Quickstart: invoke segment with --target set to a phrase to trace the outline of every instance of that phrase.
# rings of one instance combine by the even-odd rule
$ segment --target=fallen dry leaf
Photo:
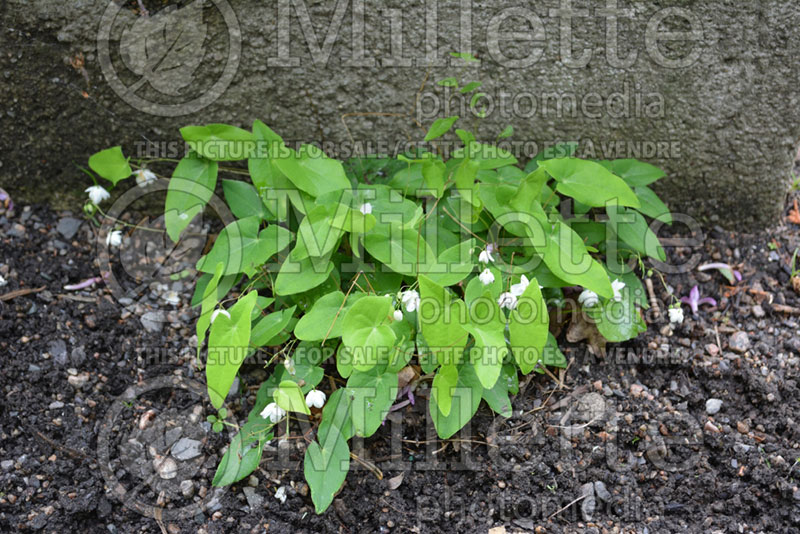
[[[387,479],[387,485],[390,490],[394,490],[398,488],[402,484],[404,477],[404,472],[401,472],[400,474],[391,478]]]
[[[605,357],[606,353],[606,340],[598,330],[593,322],[589,322],[583,312],[579,311],[572,314],[572,318],[567,331],[566,340],[572,343],[576,343],[586,339],[593,354],[597,356]]]
[[[416,378],[416,372],[413,367],[407,366],[402,369],[398,374],[398,388],[401,389],[407,385]]]
[[[798,209],[798,200],[794,198],[793,207],[789,212],[787,219],[790,222],[796,224],[800,224],[800,209]]]

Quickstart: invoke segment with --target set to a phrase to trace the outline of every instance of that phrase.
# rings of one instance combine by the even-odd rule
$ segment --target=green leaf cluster
[[[243,361],[267,353],[270,374],[259,390],[255,405],[221,461],[213,484],[226,485],[240,480],[258,466],[265,443],[275,435],[275,423],[259,415],[273,403],[290,417],[310,418],[316,425],[316,437],[307,448],[303,467],[317,513],[323,513],[344,481],[350,465],[349,438],[375,434],[400,395],[398,374],[411,367],[415,377],[409,387],[427,392],[429,412],[440,438],[450,438],[470,421],[483,399],[493,411],[508,418],[520,376],[552,366],[565,367],[566,361],[550,331],[550,312],[584,289],[596,293],[599,303],[585,311],[600,333],[612,343],[633,338],[645,329],[639,309],[647,305],[636,273],[621,268],[630,258],[666,260],[651,220],[671,224],[669,211],[649,186],[664,174],[649,164],[634,160],[592,161],[575,158],[572,144],[534,157],[523,170],[514,155],[457,127],[461,118],[454,116],[436,120],[425,135],[426,142],[454,133],[463,143],[446,162],[433,149],[387,158],[336,161],[311,144],[291,148],[265,124],[255,120],[250,131],[227,125],[186,126],[180,132],[192,150],[173,168],[164,210],[167,235],[176,242],[220,188],[232,216],[195,267],[200,274],[193,302],[201,310],[196,326],[199,354],[207,340],[206,376],[211,404],[220,411]],[[114,184],[133,172],[118,146],[91,156],[90,168]],[[305,396],[323,382],[325,374],[339,374],[341,386],[331,390],[323,410],[309,409]],[[463,85],[451,77],[438,85],[472,95],[474,107],[480,99],[479,81]],[[250,180],[240,180],[241,168],[223,167],[232,160],[246,164]],[[627,285],[620,293],[611,284],[619,279]],[[514,135],[509,125],[495,139]],[[231,176],[217,182],[220,172]],[[573,210],[561,209],[568,200]]]

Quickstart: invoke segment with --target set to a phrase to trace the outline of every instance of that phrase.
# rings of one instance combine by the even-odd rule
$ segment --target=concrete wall
[[[800,136],[799,66],[800,8],[788,0],[741,1],[737,0],[582,1],[490,2],[462,0],[390,1],[241,0],[193,2],[144,1],[150,17],[138,13],[137,1],[115,3],[99,0],[6,0],[2,4],[0,138],[0,182],[15,195],[30,199],[57,192],[85,187],[85,176],[74,168],[98,149],[120,143],[129,155],[143,149],[141,142],[177,140],[180,125],[222,121],[246,127],[259,117],[289,140],[322,141],[326,148],[348,155],[350,135],[365,149],[392,150],[397,142],[420,138],[435,116],[446,116],[444,90],[429,82],[448,76],[481,81],[492,108],[479,127],[479,137],[490,140],[508,124],[515,126],[512,149],[521,157],[559,141],[580,141],[579,154],[596,158],[639,157],[664,167],[669,176],[657,187],[672,208],[708,221],[745,228],[776,221],[790,181],[789,172]],[[447,55],[452,50],[470,51],[481,59],[480,65],[467,67]],[[427,71],[429,81],[412,116],[407,116]],[[341,122],[343,113],[390,113],[347,117],[350,134]]]

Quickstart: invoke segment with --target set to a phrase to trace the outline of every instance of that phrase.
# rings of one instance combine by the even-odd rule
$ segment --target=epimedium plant
[[[244,360],[265,353],[269,377],[259,388],[255,403],[219,464],[213,484],[227,486],[249,475],[259,464],[264,446],[290,414],[300,414],[316,425],[316,436],[305,449],[304,471],[317,513],[325,511],[346,478],[351,457],[349,439],[374,434],[402,395],[413,401],[413,391],[430,381],[428,410],[440,438],[449,438],[466,425],[483,399],[497,414],[511,416],[510,396],[518,392],[519,376],[567,365],[550,330],[550,310],[566,306],[570,292],[580,293],[576,301],[603,336],[614,343],[631,339],[646,329],[640,310],[648,306],[640,280],[629,266],[649,257],[662,262],[666,256],[647,218],[670,224],[671,214],[649,186],[665,174],[656,167],[636,160],[592,161],[572,157],[576,145],[561,145],[532,159],[522,170],[512,154],[457,127],[459,116],[435,120],[424,141],[455,134],[461,143],[446,161],[435,151],[422,150],[392,158],[367,158],[340,163],[310,144],[293,149],[264,123],[256,120],[249,131],[229,125],[187,126],[180,131],[191,150],[175,167],[168,185],[164,214],[167,234],[175,242],[213,196],[226,162],[246,160],[249,180],[221,179],[223,195],[235,219],[222,229],[211,248],[196,264],[200,274],[192,303],[201,309],[196,324],[199,356],[207,338],[206,375],[210,402],[219,412],[208,419],[219,432],[228,413],[222,405]],[[146,188],[157,176],[140,161],[135,172],[118,146],[92,155],[89,168],[113,185],[132,175]],[[451,77],[439,84],[477,95],[478,81],[461,86]],[[105,197],[94,185],[86,209],[92,215]],[[572,201],[571,214],[560,209],[565,200]]]

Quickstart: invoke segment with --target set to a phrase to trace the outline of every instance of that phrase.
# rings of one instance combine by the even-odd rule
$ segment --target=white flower
[[[512,310],[516,307],[517,303],[517,297],[513,293],[509,292],[505,292],[500,295],[498,301],[498,305],[502,308],[506,308]]]
[[[372,212],[372,205],[368,202],[363,204],[362,204],[359,210],[364,215],[373,213]]]
[[[0,276],[0,287],[6,286],[8,282],[7,281],[1,274]]]
[[[623,282],[616,279],[611,283],[614,294],[613,300],[617,302],[621,301],[622,297],[621,290],[627,285]]]
[[[260,414],[261,418],[268,419],[273,423],[278,423],[286,415],[286,411],[276,404],[277,403],[272,402],[265,407]]]
[[[309,408],[313,407],[321,409],[324,405],[326,400],[326,395],[324,392],[314,389],[312,389],[306,396],[306,404]]]
[[[684,314],[682,308],[678,307],[673,308],[669,308],[668,311],[670,324],[681,324],[684,319]]]
[[[405,307],[407,312],[411,313],[418,309],[420,302],[420,297],[418,292],[414,290],[409,290],[401,293],[401,302]]]
[[[487,285],[492,284],[495,280],[493,273],[487,268],[482,271],[479,276],[479,279],[483,285]]]
[[[106,245],[113,247],[119,247],[122,242],[122,231],[115,230],[108,233],[106,240]]]
[[[213,310],[210,320],[210,324],[213,324],[218,315],[221,314],[229,318],[230,320],[230,314],[227,310],[220,308]]]
[[[290,375],[295,375],[296,373],[296,369],[292,358],[286,358],[283,363],[286,370]]]
[[[180,302],[180,298],[177,291],[171,290],[161,297],[169,303],[177,306]]]
[[[590,290],[586,289],[579,295],[578,299],[578,303],[582,305],[585,308],[591,308],[599,303],[599,296],[594,292]]]
[[[396,321],[402,321],[403,319],[403,315],[402,311],[398,309],[393,312],[393,319]]]
[[[281,502],[281,504],[284,504],[287,498],[285,486],[280,486],[282,487],[279,487],[274,496],[275,498]]]
[[[134,172],[136,177],[135,179],[138,186],[143,188],[153,182],[158,181],[156,175],[151,171],[147,169],[140,169]]]
[[[495,261],[492,255],[493,249],[493,245],[487,244],[487,248],[480,252],[479,257],[479,262],[482,263],[487,264]]]
[[[530,282],[525,275],[521,275],[520,283],[511,285],[510,292],[516,297],[521,296],[525,291],[530,283]]]
[[[110,197],[110,193],[105,189],[101,186],[95,185],[91,186],[85,190],[89,195],[91,202],[96,205],[99,204]]]

